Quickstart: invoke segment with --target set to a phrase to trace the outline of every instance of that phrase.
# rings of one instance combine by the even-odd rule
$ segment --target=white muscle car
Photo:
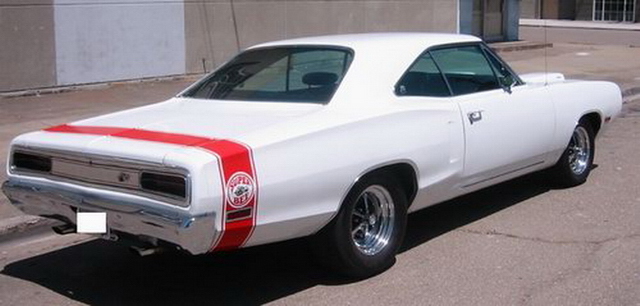
[[[391,265],[405,233],[407,213],[534,171],[551,168],[555,179],[566,186],[584,183],[592,166],[595,138],[621,110],[620,88],[610,82],[565,80],[559,73],[518,75],[478,38],[464,35],[409,33],[379,33],[302,38],[262,44],[249,48],[169,101],[53,127],[19,136],[12,141],[4,191],[12,203],[27,213],[61,220],[67,224],[56,229],[61,233],[74,232],[78,212],[106,213],[106,238],[136,241],[144,252],[168,245],[196,254],[240,248],[308,236],[321,258],[346,275],[364,277],[383,271]]]

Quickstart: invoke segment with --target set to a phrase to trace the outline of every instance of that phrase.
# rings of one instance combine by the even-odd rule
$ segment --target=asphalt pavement
[[[525,304],[544,305],[640,305],[640,191],[637,187],[640,177],[640,136],[640,49],[629,44],[607,45],[554,41],[552,47],[501,52],[501,56],[519,73],[547,71],[562,72],[569,78],[609,80],[618,83],[625,95],[624,113],[597,141],[596,168],[586,184],[570,189],[554,189],[547,184],[544,175],[534,174],[421,211],[411,216],[406,241],[395,266],[381,275],[359,282],[340,280],[315,266],[301,240],[210,256],[187,257],[170,253],[148,258],[132,258],[125,249],[115,244],[78,235],[56,237],[44,231],[41,219],[25,216],[0,197],[0,304],[136,304],[147,302],[162,304],[186,303],[197,304],[314,304],[505,305]],[[0,99],[0,167],[4,169],[9,141],[18,134],[97,115],[165,100],[187,86],[195,77],[156,81],[101,85],[46,94],[28,93]],[[7,178],[2,171],[0,181]]]

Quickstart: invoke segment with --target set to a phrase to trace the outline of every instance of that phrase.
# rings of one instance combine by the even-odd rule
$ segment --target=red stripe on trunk
[[[235,249],[243,245],[249,238],[254,230],[256,221],[258,197],[258,187],[251,148],[239,142],[230,140],[220,140],[190,135],[160,132],[138,129],[114,127],[61,125],[45,129],[45,131],[63,133],[99,135],[187,146],[202,148],[213,155],[219,160],[221,177],[224,182],[223,193],[221,235],[211,247],[211,251]],[[250,217],[244,219],[227,221],[227,214],[246,209],[251,210]]]
[[[45,131],[54,132],[81,134],[106,135],[109,135],[119,133],[130,129],[126,128],[112,127],[107,127],[85,126],[71,126],[66,124],[52,127],[45,129]]]

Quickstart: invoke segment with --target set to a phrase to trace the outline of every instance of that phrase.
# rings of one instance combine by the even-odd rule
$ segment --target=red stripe
[[[66,124],[52,127],[45,129],[45,131],[54,132],[72,133],[79,134],[88,134],[103,135],[107,135],[119,133],[128,130],[127,128],[109,127],[82,126],[71,126]]]
[[[149,141],[173,144],[191,146],[196,146],[200,143],[212,141],[214,139],[189,135],[170,133],[160,132],[129,128],[108,127],[86,126],[79,126],[61,125],[45,129],[45,131],[66,133],[98,135]]]
[[[110,135],[112,136],[131,139],[141,140],[145,140],[164,143],[181,145],[192,146],[198,146],[202,143],[211,141],[211,139],[206,138],[202,137],[179,134],[159,132],[137,129],[131,129]]]
[[[258,186],[253,161],[251,148],[244,144],[229,140],[220,140],[190,135],[160,132],[139,129],[112,127],[61,125],[45,129],[45,131],[51,132],[98,135],[188,146],[201,148],[216,156],[219,161],[221,176],[224,182],[223,194],[221,234],[211,247],[211,251],[235,249],[241,246],[249,239],[255,227],[256,219]],[[230,184],[234,175],[238,177],[249,177],[252,187],[248,200],[237,203],[228,195]],[[227,214],[241,209],[251,209],[251,217],[239,220],[226,221]],[[241,178],[236,178],[237,181],[247,183]]]
[[[225,219],[228,213],[231,213],[239,209],[251,208],[252,212],[251,218],[225,223],[225,233],[220,240],[215,249],[220,250],[232,249],[244,243],[250,235],[255,224],[256,209],[257,203],[257,186],[252,161],[251,151],[249,147],[245,145],[227,140],[221,140],[204,143],[201,147],[217,153],[220,159],[224,161],[222,164],[222,173],[225,183],[225,188],[224,192],[225,196]],[[232,177],[237,173],[246,173],[253,181],[253,187],[252,196],[247,203],[238,208],[233,206],[228,196],[228,187]]]

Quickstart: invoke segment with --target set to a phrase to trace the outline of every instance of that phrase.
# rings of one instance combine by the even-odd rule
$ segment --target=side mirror
[[[517,85],[517,80],[515,79],[510,75],[507,76],[499,78],[500,84],[504,91],[510,94],[512,93],[512,90],[515,85]]]

